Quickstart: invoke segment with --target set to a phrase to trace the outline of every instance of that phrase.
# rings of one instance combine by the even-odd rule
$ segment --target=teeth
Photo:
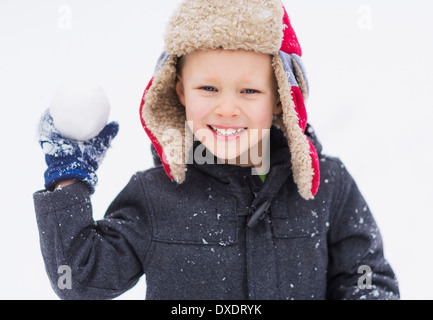
[[[244,129],[246,128],[235,129],[231,128],[229,129],[222,129],[211,126],[210,126],[214,131],[221,135],[228,136],[230,136],[238,134],[246,130]]]

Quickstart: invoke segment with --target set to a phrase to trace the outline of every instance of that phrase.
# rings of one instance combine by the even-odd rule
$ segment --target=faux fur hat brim
[[[178,99],[175,88],[178,58],[196,50],[222,49],[231,50],[250,50],[272,56],[272,64],[278,84],[283,110],[282,115],[274,124],[282,129],[287,137],[292,156],[293,178],[298,187],[299,194],[306,199],[313,199],[318,189],[319,176],[317,153],[305,134],[307,119],[304,102],[308,95],[308,84],[303,66],[300,62],[300,47],[280,0],[185,0],[173,14],[168,24],[165,36],[165,51],[158,62],[154,77],[144,93],[140,111],[142,123],[161,159],[168,176],[179,184],[185,180],[187,156],[192,147],[191,139],[186,139],[186,134],[191,134],[185,124],[186,120],[185,110]]]
[[[274,54],[280,49],[283,36],[282,22],[283,16],[283,9],[280,0],[227,0],[191,0],[183,2],[172,16],[168,23],[165,35],[165,49],[167,53],[175,55],[179,57],[198,49],[215,49],[219,48],[231,50],[251,50],[266,54]]]

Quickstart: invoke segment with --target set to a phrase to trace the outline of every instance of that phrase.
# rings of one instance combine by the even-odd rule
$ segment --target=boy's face
[[[271,56],[247,51],[220,50],[195,51],[185,56],[182,61],[176,85],[176,91],[180,101],[186,107],[186,117],[189,125],[195,137],[203,143],[207,149],[220,159],[231,160],[236,159],[236,165],[252,165],[250,157],[245,158],[245,153],[249,154],[253,148],[262,149],[266,137],[272,124],[273,115],[281,113],[281,104],[279,100],[277,85],[271,63]],[[242,154],[243,161],[239,161]]]

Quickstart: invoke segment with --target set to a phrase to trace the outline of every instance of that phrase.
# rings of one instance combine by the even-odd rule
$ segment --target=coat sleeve
[[[341,162],[336,160],[336,177],[340,189],[334,202],[333,215],[331,222],[331,227],[328,235],[329,255],[328,282],[327,299],[361,299],[392,300],[399,299],[399,291],[396,277],[390,265],[384,257],[383,244],[379,229],[369,208],[364,198],[361,194],[354,180]]]
[[[54,291],[62,299],[113,299],[133,287],[143,274],[144,266],[149,248],[151,236],[149,219],[146,214],[145,195],[139,178],[136,174],[109,207],[104,218],[99,221],[93,221],[89,188],[80,182],[53,192],[39,191],[33,195],[39,232],[41,249],[47,273]]]

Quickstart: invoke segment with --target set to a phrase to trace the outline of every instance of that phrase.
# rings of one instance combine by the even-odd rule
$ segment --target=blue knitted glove
[[[52,190],[58,182],[65,180],[79,180],[85,182],[90,188],[92,194],[94,193],[96,184],[98,180],[96,173],[95,173],[103,159],[108,148],[113,138],[117,135],[119,128],[118,123],[112,122],[106,125],[99,135],[87,141],[77,141],[65,138],[60,134],[54,126],[53,121],[48,109],[44,113],[40,121],[39,130],[39,142],[45,154],[45,160],[48,167],[44,174],[45,180],[45,189]]]

